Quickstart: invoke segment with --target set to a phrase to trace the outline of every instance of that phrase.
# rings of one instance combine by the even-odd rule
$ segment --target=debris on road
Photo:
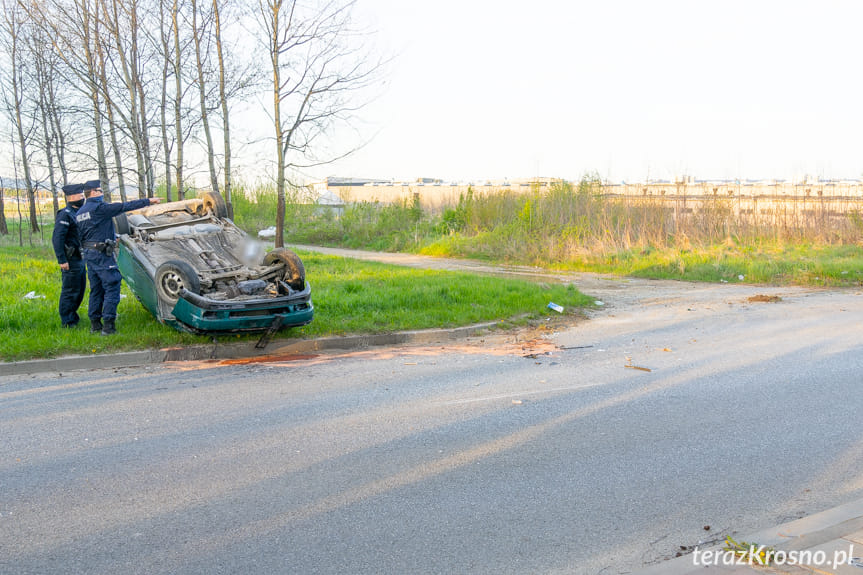
[[[773,560],[776,553],[775,548],[744,541],[737,542],[730,535],[725,538],[726,545],[724,549],[745,560],[753,559],[757,565],[769,565]]]
[[[638,366],[632,364],[632,358],[630,357],[626,357],[627,363],[623,366],[626,368],[634,369],[636,370],[648,372],[652,372],[652,369],[646,367]]]
[[[647,372],[652,372],[652,369],[646,367],[631,365],[626,365],[623,367]]]
[[[777,303],[783,300],[780,296],[759,294],[748,298],[747,297],[747,301],[751,303]]]

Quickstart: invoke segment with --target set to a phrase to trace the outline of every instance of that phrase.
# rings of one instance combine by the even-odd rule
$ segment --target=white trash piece
[[[22,297],[25,299],[31,300],[36,299],[44,299],[47,297],[44,295],[36,295],[35,291],[31,291],[26,294]]]
[[[276,234],[276,229],[275,225],[265,229],[258,232],[258,237],[262,239],[274,238]]]
[[[547,307],[559,313],[563,313],[564,309],[563,307],[555,303],[551,302],[550,302]]]

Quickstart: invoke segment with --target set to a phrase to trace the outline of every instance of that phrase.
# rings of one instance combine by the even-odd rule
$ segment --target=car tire
[[[161,300],[173,304],[177,302],[180,296],[180,292],[183,288],[192,293],[200,294],[200,283],[198,275],[194,268],[187,262],[179,260],[169,260],[158,267],[155,274],[155,283],[158,296]]]
[[[285,266],[284,281],[293,289],[299,291],[305,289],[305,271],[303,263],[297,255],[290,250],[283,248],[275,248],[264,256],[264,265],[268,266],[282,262]]]
[[[127,235],[131,234],[131,227],[128,220],[126,213],[121,213],[114,217],[113,221],[115,229],[117,235]]]
[[[228,218],[228,210],[224,198],[217,192],[205,192],[202,197],[203,202],[202,207],[204,214],[209,213],[218,218]]]

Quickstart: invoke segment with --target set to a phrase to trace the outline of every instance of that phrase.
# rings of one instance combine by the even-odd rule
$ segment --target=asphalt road
[[[491,336],[454,345],[382,349],[244,363],[178,363],[147,367],[0,377],[0,573],[218,574],[223,573],[377,574],[430,573],[625,573],[674,555],[681,546],[763,528],[863,497],[863,412],[861,334],[863,296],[856,290],[825,291],[728,285],[715,286],[584,277],[585,291],[604,298],[601,310],[565,328]]]

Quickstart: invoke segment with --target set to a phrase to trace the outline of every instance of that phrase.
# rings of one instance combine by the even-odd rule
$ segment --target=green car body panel
[[[314,308],[302,263],[292,251],[279,248],[264,255],[262,248],[225,217],[224,204],[219,195],[210,193],[203,198],[160,204],[138,210],[115,220],[118,233],[117,266],[133,294],[156,319],[179,330],[195,333],[234,333],[271,331],[308,324],[313,320]]]

